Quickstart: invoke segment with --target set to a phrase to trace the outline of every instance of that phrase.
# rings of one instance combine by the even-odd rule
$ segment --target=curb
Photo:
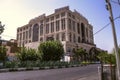
[[[27,71],[38,70],[42,70],[55,69],[66,68],[77,67],[84,66],[82,65],[68,65],[66,66],[53,66],[47,67],[49,66],[43,67],[34,67],[20,68],[12,68],[0,69],[0,73],[4,72],[8,72],[21,71]]]

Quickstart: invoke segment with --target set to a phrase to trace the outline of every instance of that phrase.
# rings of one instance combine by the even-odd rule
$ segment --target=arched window
[[[33,34],[32,41],[34,42],[38,41],[39,29],[39,25],[37,24],[36,23],[33,27]]]

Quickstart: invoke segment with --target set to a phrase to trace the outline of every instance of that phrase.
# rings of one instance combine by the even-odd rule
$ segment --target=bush
[[[58,61],[63,57],[64,51],[63,47],[61,43],[57,41],[48,41],[41,43],[38,48],[38,50],[41,55],[43,61]]]
[[[36,61],[40,59],[40,55],[33,49],[30,49],[22,48],[21,51],[16,54],[16,55],[18,59],[18,60],[23,61]]]
[[[76,65],[80,65],[80,62],[68,62],[70,63],[66,62],[54,61],[41,61],[43,62],[39,61],[12,61],[10,62],[9,60],[7,63],[6,61],[4,68],[18,68],[25,67],[29,69],[31,69],[33,67],[40,67],[41,68],[48,67],[52,68],[57,67],[61,68],[62,66],[67,67]],[[81,64],[85,64],[87,63],[83,63]]]

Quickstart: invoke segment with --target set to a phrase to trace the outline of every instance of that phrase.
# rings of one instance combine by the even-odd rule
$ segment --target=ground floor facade
[[[97,46],[85,43],[73,43],[65,41],[60,42],[62,43],[64,50],[65,54],[64,52],[64,56],[63,60],[68,62],[72,60],[72,56],[74,55],[74,50],[81,48],[83,48],[88,54],[92,48],[96,47]],[[30,42],[32,43],[28,43],[24,45],[24,47],[29,48],[36,49],[37,51],[39,44],[40,46],[40,42]]]

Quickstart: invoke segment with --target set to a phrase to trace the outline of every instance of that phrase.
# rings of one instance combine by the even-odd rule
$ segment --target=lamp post
[[[116,58],[117,72],[117,76],[118,80],[120,80],[120,71],[119,67],[120,69],[119,58],[118,47],[116,35],[115,26],[113,16],[112,9],[111,5],[110,0],[106,0],[107,5],[106,6],[107,9],[110,13],[110,18],[109,16],[112,27],[113,37],[114,41],[115,53]]]

